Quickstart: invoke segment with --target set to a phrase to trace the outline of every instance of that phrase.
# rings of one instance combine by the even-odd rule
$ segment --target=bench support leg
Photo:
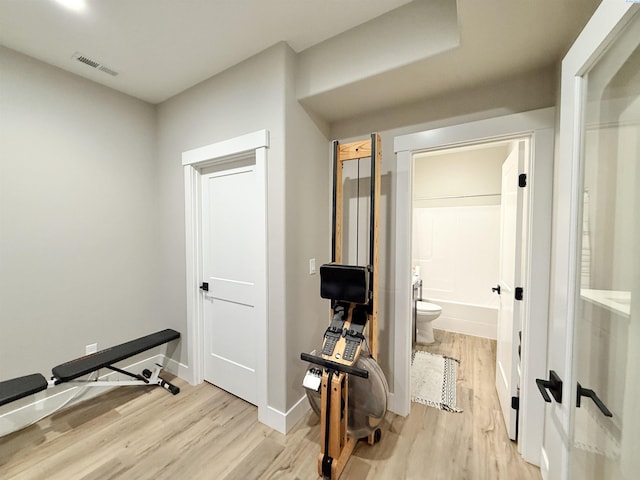
[[[163,387],[174,395],[178,394],[180,390],[178,387],[160,377],[160,373],[163,365],[157,364],[153,371],[146,369],[140,374],[137,375],[113,366],[108,366],[107,368],[116,372],[126,375],[135,379],[135,380],[76,380],[63,383],[81,386],[96,387],[142,386],[149,385]],[[59,383],[52,379],[49,383],[49,388]]]
[[[146,369],[141,373],[147,380],[151,385],[157,385],[169,390],[174,396],[180,392],[180,388],[174,385],[160,377],[160,372],[162,369],[162,365],[156,364],[153,372]]]

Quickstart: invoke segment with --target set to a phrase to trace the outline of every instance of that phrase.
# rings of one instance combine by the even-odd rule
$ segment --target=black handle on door
[[[205,291],[209,291],[209,284],[207,282],[203,282],[200,287],[201,290]]]
[[[545,402],[551,403],[551,399],[548,394],[547,389],[558,403],[561,403],[562,399],[562,381],[555,371],[551,370],[549,372],[549,380],[536,379],[536,383],[539,390]]]
[[[492,288],[492,292],[495,292],[500,295],[501,289],[501,288],[499,284],[497,286]]]
[[[599,409],[604,415],[608,417],[612,417],[612,414],[599,398],[593,390],[584,388],[578,383],[577,386],[577,394],[576,407],[580,408],[581,402],[581,397],[585,396],[591,398]]]

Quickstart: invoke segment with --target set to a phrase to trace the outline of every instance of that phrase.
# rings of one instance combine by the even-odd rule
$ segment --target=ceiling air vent
[[[97,61],[77,52],[71,57],[84,64],[101,71],[114,77],[118,75],[118,72]]]

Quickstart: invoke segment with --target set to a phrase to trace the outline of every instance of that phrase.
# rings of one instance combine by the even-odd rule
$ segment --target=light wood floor
[[[43,420],[33,426],[0,439],[0,479],[62,479],[66,480],[155,479],[187,480],[192,479],[317,479],[316,467],[319,450],[319,421],[311,411],[286,437],[257,422],[256,408],[208,384],[192,387],[176,379],[182,390],[176,397],[158,388],[120,388]],[[495,341],[436,331],[436,343],[425,350],[452,356],[462,361],[458,373],[458,407],[465,411],[459,414],[440,411],[420,404],[413,404],[411,414],[405,419],[389,412],[384,423],[382,440],[374,446],[359,443],[341,478],[346,480],[399,479],[540,479],[539,469],[523,461],[517,452],[516,447],[506,436],[494,386]]]

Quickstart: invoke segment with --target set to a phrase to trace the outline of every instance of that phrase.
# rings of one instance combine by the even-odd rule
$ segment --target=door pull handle
[[[578,383],[577,386],[577,392],[576,407],[580,408],[581,404],[581,397],[587,397],[591,398],[603,415],[608,417],[612,417],[613,415],[600,399],[597,395],[593,390],[584,388]]]
[[[499,296],[500,295],[501,289],[500,285],[498,284],[497,286],[492,288],[492,292],[496,292]]]
[[[562,403],[562,381],[555,371],[551,370],[549,372],[549,380],[536,379],[536,384],[545,402],[551,403],[551,399],[548,394],[547,389],[558,403]]]

